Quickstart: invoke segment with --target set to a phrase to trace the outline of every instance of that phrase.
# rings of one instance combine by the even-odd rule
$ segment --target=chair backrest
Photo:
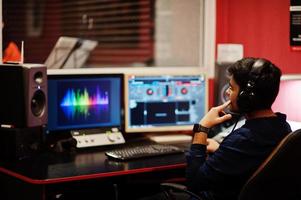
[[[291,133],[282,140],[279,145],[275,148],[271,154],[263,163],[247,182],[242,189],[238,200],[266,200],[270,199],[277,200],[279,199],[284,200],[288,200],[301,199],[301,128]]]

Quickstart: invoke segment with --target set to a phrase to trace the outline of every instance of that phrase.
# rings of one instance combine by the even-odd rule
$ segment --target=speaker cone
[[[42,115],[44,112],[46,104],[46,98],[44,92],[40,90],[37,90],[34,94],[32,99],[31,102],[31,110],[33,114],[34,115],[38,117]]]
[[[229,84],[225,84],[221,89],[220,93],[220,97],[221,103],[224,103],[229,100],[229,98],[227,94],[227,91],[229,87]]]

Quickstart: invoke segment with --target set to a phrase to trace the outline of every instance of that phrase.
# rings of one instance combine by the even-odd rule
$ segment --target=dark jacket
[[[276,146],[291,130],[289,125],[286,121],[286,115],[277,112],[277,117],[269,117],[246,120],[246,123],[240,128],[234,131],[227,136],[220,145],[219,149],[207,158],[206,145],[192,144],[190,150],[187,155],[187,184],[189,189],[200,194],[205,199],[213,199],[217,200],[224,199],[229,199],[233,200],[238,198],[239,193],[242,187],[259,166],[268,156]]]

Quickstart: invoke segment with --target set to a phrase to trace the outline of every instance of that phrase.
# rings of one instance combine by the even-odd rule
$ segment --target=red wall
[[[24,40],[24,61],[28,63],[44,63],[49,54],[58,38],[61,34],[60,25],[60,8],[61,0],[49,0],[45,1],[43,14],[42,31],[39,36],[29,36],[27,32],[26,14],[26,0],[3,0],[4,20],[6,22],[3,38],[4,42],[13,41],[21,48],[21,41]]]
[[[244,56],[247,57],[251,56],[254,57],[264,57],[270,60],[281,68],[283,74],[301,73],[301,51],[293,51],[290,49],[289,38],[289,12],[290,0],[217,0],[217,6],[216,43],[236,43],[243,44],[244,48]]]

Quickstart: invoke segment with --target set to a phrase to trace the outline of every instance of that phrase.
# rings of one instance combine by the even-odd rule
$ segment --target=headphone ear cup
[[[245,113],[251,111],[253,107],[253,104],[255,104],[255,94],[250,90],[251,91],[246,90],[242,90],[238,96],[237,101],[237,105],[239,109],[240,112]]]

